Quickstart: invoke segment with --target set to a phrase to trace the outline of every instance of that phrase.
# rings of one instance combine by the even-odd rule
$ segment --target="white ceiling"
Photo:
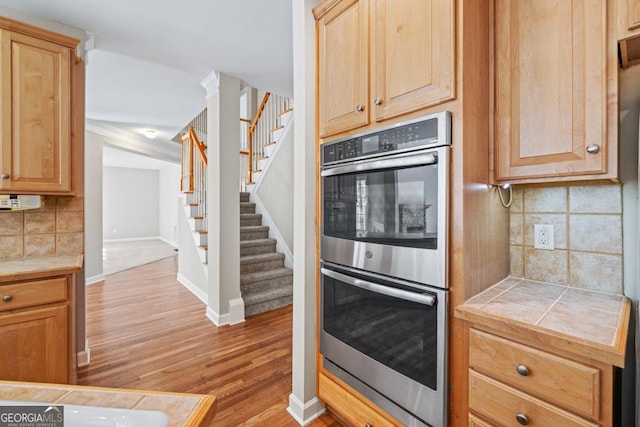
[[[149,127],[158,130],[158,136],[153,142],[158,145],[167,144],[206,105],[205,90],[199,83],[214,70],[239,78],[251,86],[288,96],[292,96],[292,59],[291,0],[184,0],[179,2],[148,0],[0,0],[0,5],[42,18],[84,30],[94,35],[94,48],[89,51],[86,84],[86,103],[87,129],[97,133],[106,128],[112,137],[115,129],[128,139],[141,137],[141,131]]]

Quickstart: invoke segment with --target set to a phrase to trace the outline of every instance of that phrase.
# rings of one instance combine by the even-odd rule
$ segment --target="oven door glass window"
[[[391,245],[431,249],[437,249],[438,180],[437,175],[438,164],[398,169],[386,169],[323,177],[324,207],[324,235],[351,240]]]
[[[327,276],[322,275],[322,327],[325,332],[353,348],[392,369],[436,391],[437,359],[437,304],[430,306],[389,296],[354,286]],[[359,277],[370,282],[371,278]]]

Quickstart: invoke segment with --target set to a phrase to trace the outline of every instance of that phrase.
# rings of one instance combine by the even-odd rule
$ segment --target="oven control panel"
[[[397,151],[411,150],[419,148],[440,146],[450,144],[449,132],[450,126],[450,112],[445,112],[409,122],[399,124],[371,133],[329,143],[322,144],[322,164],[326,165],[331,163],[375,156]]]

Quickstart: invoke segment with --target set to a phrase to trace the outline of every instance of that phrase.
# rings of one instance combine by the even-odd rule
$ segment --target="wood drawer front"
[[[361,426],[370,425],[376,427],[385,427],[400,426],[400,424],[395,424],[374,410],[355,396],[326,376],[321,373],[319,376],[318,393],[319,397],[332,407],[342,416],[354,426]]]
[[[0,286],[0,311],[5,311],[20,308],[67,300],[67,281],[65,277],[59,277],[50,279],[6,285]]]
[[[545,427],[554,426],[573,427],[598,426],[598,425],[555,406],[517,390],[474,371],[469,370],[469,409],[502,426],[512,426],[516,427],[521,425],[515,417],[519,414],[526,416],[530,427]]]
[[[470,329],[470,340],[469,367],[510,385],[593,419],[599,419],[600,395],[600,370],[526,346],[476,330]],[[520,365],[525,366],[530,373],[526,376],[519,374],[516,368]]]
[[[468,413],[468,427],[493,427],[492,425],[484,421],[470,413],[469,415]]]

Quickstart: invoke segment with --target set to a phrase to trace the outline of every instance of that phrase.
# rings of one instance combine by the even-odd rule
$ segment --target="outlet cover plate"
[[[534,248],[538,249],[549,250],[554,250],[554,226],[546,224],[534,224]]]

